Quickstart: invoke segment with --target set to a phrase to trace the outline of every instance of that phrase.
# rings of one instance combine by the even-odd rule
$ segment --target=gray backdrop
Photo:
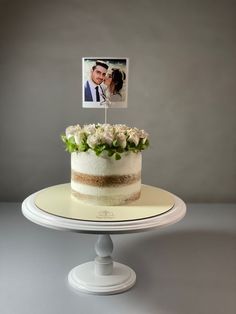
[[[81,60],[83,56],[130,57],[130,73],[128,109],[109,110],[108,118],[110,123],[123,123],[145,129],[151,134],[151,148],[143,154],[143,183],[154,185],[167,189],[177,194],[187,201],[202,202],[229,202],[236,201],[235,189],[236,183],[235,144],[236,88],[235,84],[236,56],[236,1],[184,0],[179,1],[153,0],[134,1],[50,0],[8,0],[0,2],[0,150],[0,201],[20,201],[33,192],[50,185],[62,183],[70,180],[70,157],[64,150],[60,137],[66,126],[76,123],[84,124],[104,121],[103,109],[81,109]]]

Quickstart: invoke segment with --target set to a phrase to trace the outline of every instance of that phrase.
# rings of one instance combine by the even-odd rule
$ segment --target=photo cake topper
[[[115,58],[87,57],[82,59],[82,76],[83,80],[82,89],[82,103],[84,108],[127,108],[128,86],[128,58]]]

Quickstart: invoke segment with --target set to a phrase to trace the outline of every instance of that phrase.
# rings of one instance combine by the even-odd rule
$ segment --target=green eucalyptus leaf
[[[113,156],[115,152],[112,150],[108,150],[108,155],[109,157]]]

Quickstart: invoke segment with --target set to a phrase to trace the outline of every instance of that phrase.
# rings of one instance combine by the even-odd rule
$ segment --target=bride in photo
[[[122,89],[126,78],[126,74],[124,72],[117,68],[113,68],[112,70],[107,73],[105,78],[103,84],[105,84],[106,90],[105,88],[105,93],[106,99],[107,99],[111,102],[122,102],[123,100]]]

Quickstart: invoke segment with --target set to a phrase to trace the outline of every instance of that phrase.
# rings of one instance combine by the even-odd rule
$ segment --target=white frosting
[[[106,153],[98,157],[96,155],[91,149],[86,152],[79,153],[75,152],[71,154],[71,167],[74,171],[86,174],[93,175],[121,175],[136,174],[141,171],[142,157],[140,152],[136,153],[130,152],[121,154],[122,158],[119,160],[115,160],[114,156],[109,158]]]
[[[141,180],[139,181],[125,186],[117,187],[98,187],[85,184],[82,184],[77,182],[71,181],[71,186],[73,190],[79,192],[79,193],[94,196],[119,196],[121,195],[125,197],[131,195],[131,194],[139,192],[141,188]]]
[[[138,175],[141,173],[142,159],[141,153],[136,153],[130,152],[121,154],[121,159],[116,161],[114,157],[108,157],[106,153],[98,157],[91,149],[90,151],[79,153],[72,153],[71,162],[72,171],[91,176],[103,176],[116,175],[121,176],[126,175]],[[86,183],[82,183],[77,180],[71,179],[71,189],[83,197],[87,197],[86,202],[101,205],[120,205],[126,203],[128,199],[131,199],[139,195],[141,188],[141,180],[129,184],[127,183],[114,186],[96,186]]]

